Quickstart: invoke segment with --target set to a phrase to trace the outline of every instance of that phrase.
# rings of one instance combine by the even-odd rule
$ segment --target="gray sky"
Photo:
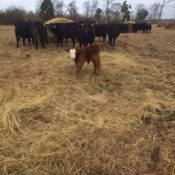
[[[35,11],[38,0],[0,0],[0,10],[3,10],[9,7],[10,6],[14,5],[15,6],[19,6],[23,7],[27,10],[30,10]],[[128,0],[126,1],[130,4],[132,4],[132,10],[135,10],[135,6],[140,3],[145,4],[145,6],[149,8],[149,6],[155,2],[160,2],[163,0]],[[167,6],[163,13],[163,17],[166,18],[175,18],[175,3],[172,5],[167,5]],[[77,0],[77,3],[80,8],[79,11],[82,11],[82,5],[85,0]],[[64,3],[67,4],[72,0],[64,0]],[[122,2],[125,0],[118,0],[118,2]],[[102,0],[100,1],[102,2]],[[104,3],[100,3],[102,4]]]

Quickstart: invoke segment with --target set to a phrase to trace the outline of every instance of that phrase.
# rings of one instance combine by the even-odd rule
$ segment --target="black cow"
[[[57,23],[55,24],[51,24],[47,25],[47,27],[49,30],[51,32],[56,36],[57,40],[57,46],[61,46],[59,45],[63,46],[63,39],[69,40],[67,39],[71,38],[73,45],[74,48],[75,44],[76,32],[77,24],[75,23],[64,23],[66,24],[61,23]]]
[[[116,25],[119,27],[117,28],[119,28],[121,33],[128,33],[129,29],[129,24],[126,24],[120,23]]]
[[[133,30],[136,34],[138,31],[142,31],[144,34],[146,32],[147,34],[150,30],[151,33],[152,25],[151,24],[143,23],[137,23],[133,25]]]
[[[34,34],[32,30],[33,28],[33,23],[29,21],[30,22],[24,21],[19,21],[21,22],[16,22],[15,25],[15,33],[16,37],[17,47],[19,47],[19,42],[21,37],[22,39],[24,47],[25,45],[25,41],[27,38],[30,46],[30,41],[32,38],[32,42],[34,45]]]
[[[105,24],[97,24],[96,26],[95,24],[96,37],[103,37],[103,42],[107,41],[106,40],[107,32],[107,25]]]
[[[37,50],[38,48],[38,41],[39,39],[41,43],[44,48],[45,48],[45,42],[46,38],[44,26],[43,24],[37,21],[34,22],[30,21],[23,21],[19,22],[16,22],[15,27],[15,33],[16,37],[17,47],[19,47],[19,42],[21,37],[22,39],[24,47],[25,45],[25,40],[28,39],[29,46],[30,44],[31,39],[34,46],[34,43]]]
[[[77,32],[76,36],[77,40],[79,43],[80,47],[81,47],[83,46],[81,45],[86,46],[89,44],[91,45],[92,44],[95,42],[95,34],[96,34],[95,30],[95,26],[93,22],[86,21],[82,21],[78,23],[77,26]]]
[[[107,32],[109,40],[109,45],[111,46],[115,46],[115,42],[117,38],[118,38],[120,34],[120,30],[117,24],[109,24],[108,27]]]
[[[151,32],[152,28],[152,24],[148,23],[147,22],[146,28],[146,32],[148,32],[146,33]]]

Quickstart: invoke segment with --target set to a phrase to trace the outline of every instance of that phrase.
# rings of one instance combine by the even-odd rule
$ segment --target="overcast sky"
[[[26,10],[30,10],[35,11],[37,4],[37,2],[40,0],[0,0],[0,10],[4,10],[10,6],[14,5],[15,6],[20,6],[26,9]],[[130,4],[132,4],[132,10],[135,10],[135,6],[140,3],[145,4],[145,5],[147,8],[155,2],[160,2],[163,0],[141,0],[128,0],[126,1]],[[175,2],[174,4],[168,5],[164,11],[163,13],[163,17],[166,18],[175,18]],[[81,13],[82,9],[82,5],[85,0],[77,0],[77,3],[80,8],[79,10]],[[72,0],[64,0],[64,3],[67,4]],[[119,2],[123,2],[125,0],[116,0]],[[102,4],[103,0],[100,0],[101,4]]]

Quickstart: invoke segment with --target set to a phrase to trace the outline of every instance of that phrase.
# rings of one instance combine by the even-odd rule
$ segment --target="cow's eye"
[[[91,25],[92,26],[94,26],[93,22]]]

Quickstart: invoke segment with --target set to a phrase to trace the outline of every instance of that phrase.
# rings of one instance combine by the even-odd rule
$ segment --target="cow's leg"
[[[88,42],[84,42],[84,47],[88,46]]]
[[[39,38],[35,37],[35,48],[38,49],[38,39]]]
[[[77,71],[78,69],[78,64],[79,63],[75,62],[76,68]]]
[[[25,46],[25,38],[22,39],[23,43],[23,46]]]
[[[60,40],[58,36],[57,39],[57,47],[59,47]]]
[[[82,46],[82,42],[79,42],[80,49]]]
[[[43,48],[46,48],[45,43],[44,39],[42,44]]]
[[[93,62],[94,66],[94,73],[97,75],[101,74],[100,73],[101,66],[100,57],[98,54],[97,56],[95,56],[92,62]]]
[[[94,74],[98,73],[96,72],[97,70],[97,64],[95,60],[92,60],[94,67]]]
[[[113,38],[113,41],[112,46],[115,46],[116,38]]]
[[[34,37],[32,37],[32,44],[35,45]]]
[[[103,36],[103,42],[106,42],[106,36]]]
[[[71,39],[73,44],[73,49],[75,46],[75,38],[73,36]]]
[[[112,46],[112,38],[109,38],[109,45]]]
[[[110,46],[110,38],[109,36],[108,43]]]
[[[28,44],[31,45],[31,42],[29,37],[28,40]]]
[[[78,78],[80,74],[83,66],[85,62],[85,59],[82,59],[80,58],[77,64],[77,71],[76,75]]]
[[[96,75],[99,75],[100,74],[101,66],[100,55],[98,55],[96,59],[96,64],[97,66],[96,71]]]
[[[45,43],[44,38],[40,38],[40,42],[43,48],[45,48]]]
[[[19,48],[19,43],[20,39],[19,36],[16,36],[16,40],[17,48]]]
[[[45,40],[46,44],[49,44],[48,35],[46,28],[45,28],[44,32]]]
[[[96,74],[99,75],[100,74],[101,66],[100,55],[98,55],[97,58],[97,67]]]
[[[68,46],[68,38],[66,38],[66,46]]]
[[[61,47],[63,47],[63,38],[60,39]]]

